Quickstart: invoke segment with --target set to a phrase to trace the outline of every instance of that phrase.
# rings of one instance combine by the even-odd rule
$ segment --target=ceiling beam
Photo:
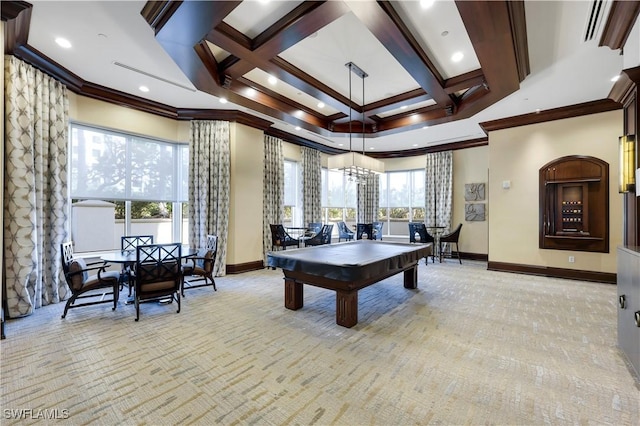
[[[393,8],[389,2],[355,1],[346,2],[356,16],[385,47],[406,70],[418,84],[424,90],[443,108],[453,103],[452,99],[443,88],[444,84],[442,78],[412,35]]]

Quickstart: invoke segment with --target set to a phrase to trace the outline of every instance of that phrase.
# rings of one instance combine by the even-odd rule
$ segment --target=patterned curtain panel
[[[371,174],[366,179],[365,184],[358,183],[357,188],[357,219],[358,223],[371,223],[377,220],[379,208],[379,175],[375,174]]]
[[[266,266],[266,253],[272,250],[270,224],[282,224],[284,213],[284,158],[282,146],[282,140],[271,136],[265,135],[264,142],[264,167],[263,190],[263,255]]]
[[[302,171],[301,176],[302,180],[303,214],[304,219],[303,224],[305,225],[311,222],[321,222],[322,215],[321,202],[321,193],[322,189],[321,174],[322,169],[321,162],[321,156],[318,150],[306,147],[301,147],[302,161]]]
[[[191,246],[204,247],[206,243],[206,234],[214,234],[218,236],[218,250],[214,272],[215,276],[224,276],[226,272],[226,257],[228,229],[230,179],[230,131],[229,123],[225,121],[197,121],[191,121],[191,132],[189,146],[189,241]]]
[[[4,272],[6,279],[6,291],[7,315],[13,318],[28,315],[41,306],[59,302],[71,296],[62,271],[60,244],[67,239],[69,203],[68,199],[67,174],[68,114],[69,106],[66,87],[40,71],[12,56],[5,56],[5,113],[4,228]]]
[[[452,151],[445,151],[443,152],[431,153],[426,155],[425,184],[426,222],[427,226],[443,226],[447,229],[450,229],[452,216],[452,186],[453,156]]]

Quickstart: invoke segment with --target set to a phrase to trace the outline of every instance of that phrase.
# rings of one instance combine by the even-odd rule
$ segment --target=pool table
[[[417,288],[417,266],[419,260],[431,254],[432,244],[411,244],[364,240],[353,241],[284,251],[269,252],[267,258],[267,266],[280,268],[284,271],[285,296],[285,307],[292,310],[297,310],[303,307],[303,283],[336,291],[336,321],[338,325],[350,328],[358,323],[358,290],[404,271],[404,287],[411,289]]]

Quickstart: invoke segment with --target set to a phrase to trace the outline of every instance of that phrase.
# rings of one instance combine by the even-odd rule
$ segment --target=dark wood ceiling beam
[[[289,63],[280,58],[266,59],[256,53],[243,44],[242,41],[235,38],[229,37],[229,32],[222,32],[217,28],[207,33],[207,40],[213,44],[225,50],[235,56],[241,59],[241,62],[251,63],[254,68],[256,67],[266,72],[271,74],[290,85],[307,94],[322,101],[333,108],[348,114],[348,99],[343,96],[339,93],[303,72]],[[242,75],[231,75],[236,79],[242,77]]]
[[[483,84],[485,82],[485,78],[482,69],[478,69],[446,80],[445,83],[445,91],[449,94],[453,94],[461,90],[468,89],[475,86]]]
[[[205,36],[213,26],[217,25],[242,2],[240,1],[219,1],[213,2],[195,1],[181,2],[177,8],[171,8],[167,7],[162,10],[166,14],[162,16],[154,16],[154,22],[163,22],[161,29],[153,28],[156,33],[156,39],[194,85],[198,89],[216,96],[222,96],[224,92],[201,58],[205,51],[201,43]]]
[[[254,52],[265,60],[270,60],[278,55],[347,13],[349,10],[342,1],[312,1],[302,3],[254,39],[251,47]],[[246,61],[239,61],[224,72],[235,77],[241,76],[253,69],[256,65]]]
[[[607,46],[614,50],[622,48],[625,44],[640,13],[640,1],[631,0],[621,1],[617,0],[612,2],[611,8],[598,46]]]
[[[444,107],[453,103],[452,99],[443,88],[443,81],[425,54],[389,2],[351,1],[346,3],[356,16],[386,48],[414,79],[436,102]]]
[[[408,104],[414,104],[431,100],[433,98],[422,89],[416,89],[398,95],[365,105],[365,113],[369,116],[381,114]]]

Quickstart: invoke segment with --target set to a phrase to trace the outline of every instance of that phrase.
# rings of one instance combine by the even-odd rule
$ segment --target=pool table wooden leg
[[[357,324],[358,320],[358,292],[354,291],[348,292],[337,290],[336,301],[336,324],[349,328],[350,328]]]
[[[416,289],[417,287],[417,265],[412,268],[406,269],[404,272],[404,287],[410,289]]]
[[[303,307],[303,284],[294,280],[289,278],[285,278],[285,307],[292,310],[297,310]]]

